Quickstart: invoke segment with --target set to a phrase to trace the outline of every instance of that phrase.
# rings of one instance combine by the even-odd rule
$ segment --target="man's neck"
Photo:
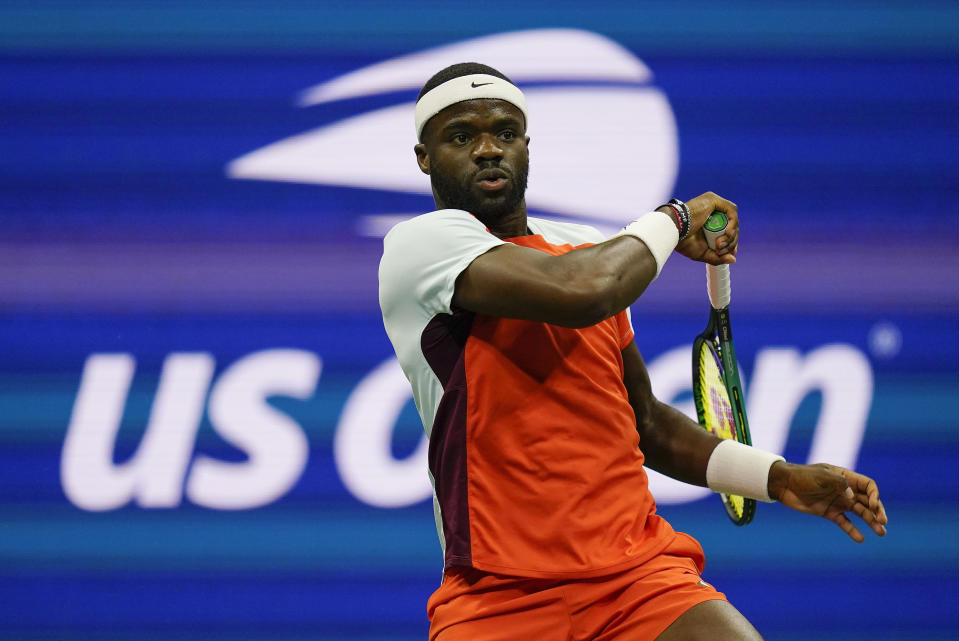
[[[477,216],[478,219],[486,225],[490,232],[501,239],[511,238],[526,235],[530,233],[527,225],[527,214],[525,206],[520,206],[514,211],[508,214],[498,217],[494,220]]]

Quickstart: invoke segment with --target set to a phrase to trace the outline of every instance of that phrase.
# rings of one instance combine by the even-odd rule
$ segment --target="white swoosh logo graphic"
[[[524,89],[530,109],[531,165],[527,203],[531,209],[610,227],[618,226],[669,198],[678,167],[677,135],[674,116],[663,92],[646,84],[652,77],[647,67],[623,47],[597,34],[573,30],[533,30],[479,38],[378,63],[306,90],[299,99],[303,105],[404,89],[416,89],[436,71],[453,62],[478,59],[503,71],[517,82],[564,82],[560,85],[534,86]],[[409,102],[358,115],[270,144],[234,160],[226,167],[229,177],[358,187],[430,195],[429,179],[419,171],[414,159],[413,103]],[[628,82],[628,86],[576,86],[577,82]]]
[[[403,90],[419,90],[428,78],[441,69],[451,64],[468,61],[480,61],[503,72],[515,82],[546,81],[597,81],[650,82],[653,74],[640,60],[616,42],[595,33],[571,29],[539,29],[498,34],[476,38],[391,59],[341,76],[330,81],[304,90],[299,97],[298,104],[305,106],[366,95]]]

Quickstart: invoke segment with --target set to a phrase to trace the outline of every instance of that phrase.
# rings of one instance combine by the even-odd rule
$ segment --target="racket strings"
[[[698,371],[699,385],[703,408],[704,427],[721,439],[736,439],[736,425],[732,406],[723,377],[722,363],[716,346],[703,341],[698,355],[699,363]],[[742,519],[745,509],[745,500],[742,496],[722,494],[722,498],[728,509],[737,519]]]
[[[705,427],[716,435],[723,439],[735,438],[736,432],[735,421],[731,404],[722,375],[721,364],[715,351],[708,344],[703,343],[699,356],[699,373],[704,409]]]

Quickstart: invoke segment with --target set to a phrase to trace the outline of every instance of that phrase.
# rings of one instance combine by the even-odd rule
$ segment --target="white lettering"
[[[187,496],[193,503],[217,509],[247,509],[271,503],[286,493],[300,477],[308,459],[308,442],[300,426],[288,416],[270,406],[267,401],[267,396],[280,395],[301,399],[309,398],[316,388],[321,368],[320,358],[309,351],[289,349],[272,349],[251,354],[239,360],[222,373],[211,392],[209,404],[209,416],[215,430],[228,441],[247,453],[249,459],[244,462],[225,462],[206,456],[198,456],[191,470],[186,489]]]
[[[93,354],[86,361],[77,398],[66,435],[61,461],[61,482],[67,498],[80,508],[96,511],[118,508],[135,498],[138,504],[145,507],[175,507],[181,501],[184,473],[194,446],[196,431],[202,416],[204,401],[214,368],[214,360],[209,354],[170,354],[164,363],[157,392],[145,433],[134,455],[125,464],[115,465],[112,460],[125,403],[135,368],[134,358],[128,354]]]
[[[166,358],[145,432],[133,456],[125,464],[113,464],[113,455],[127,397],[135,370],[135,359],[129,354],[92,354],[87,360],[64,444],[61,462],[61,483],[68,499],[83,510],[100,511],[114,509],[134,500],[142,507],[176,507],[182,501],[184,481],[216,364],[211,354],[173,353]],[[229,463],[198,455],[187,480],[186,495],[196,504],[219,509],[246,509],[270,503],[286,493],[299,478],[308,459],[308,443],[298,423],[267,404],[267,396],[284,395],[304,399],[313,394],[320,374],[320,360],[314,353],[298,350],[273,349],[252,354],[234,363],[220,376],[210,395],[210,420],[217,432],[248,455],[247,462]]]
[[[810,393],[820,391],[823,397],[822,406],[816,426],[808,459],[809,462],[826,462],[850,468],[855,466],[864,433],[873,390],[873,377],[870,364],[863,354],[852,345],[832,344],[817,348],[804,357],[794,348],[766,348],[757,355],[753,385],[747,395],[747,399],[753,442],[757,447],[779,453],[784,450],[791,421],[802,400]]]
[[[97,511],[116,509],[132,501],[143,507],[176,507],[185,495],[194,503],[216,509],[249,509],[278,500],[297,482],[307,462],[309,446],[301,427],[290,417],[269,405],[268,397],[279,395],[305,400],[314,393],[321,371],[321,358],[309,351],[275,348],[248,355],[227,368],[211,388],[215,360],[207,353],[172,353],[165,359],[147,426],[135,453],[124,464],[113,463],[116,441],[135,368],[132,354],[93,354],[87,359],[64,443],[61,464],[61,483],[68,499],[82,509]],[[855,467],[873,394],[873,374],[867,358],[853,346],[832,343],[803,354],[793,347],[765,348],[758,353],[746,400],[754,445],[780,454],[785,447],[791,422],[802,400],[812,393],[822,393],[822,404],[807,460]],[[413,454],[398,461],[391,448],[397,419],[411,398],[411,389],[396,359],[391,357],[372,370],[350,394],[336,428],[333,445],[334,461],[343,484],[359,501],[377,507],[392,508],[417,504],[433,495],[427,474],[428,440],[424,434]],[[696,420],[691,396],[691,363],[689,347],[680,345],[647,364],[654,395]],[[200,454],[187,474],[208,389],[210,422],[221,436],[247,454],[246,462],[224,462]],[[690,502],[711,494],[708,489],[687,485],[648,470],[651,491],[661,504]]]
[[[415,452],[403,460],[395,460],[390,449],[395,423],[403,408],[412,396],[411,388],[396,358],[391,358],[381,364],[363,379],[349,397],[340,419],[334,439],[334,457],[340,477],[347,489],[360,501],[378,507],[401,507],[415,504],[432,496],[432,489],[428,480],[428,440],[424,434]]]

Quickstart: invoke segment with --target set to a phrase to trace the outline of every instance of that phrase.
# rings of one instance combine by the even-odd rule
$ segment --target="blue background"
[[[833,524],[763,505],[753,525],[735,530],[713,498],[660,509],[674,524],[704,542],[708,580],[720,587],[769,639],[959,639],[959,491],[952,472],[959,460],[955,405],[959,397],[959,268],[952,240],[959,217],[959,7],[953,2],[843,3],[542,3],[479,10],[428,3],[353,2],[348,7],[296,2],[94,3],[5,2],[0,9],[0,561],[0,637],[14,639],[404,640],[425,638],[425,601],[437,583],[442,562],[429,503],[398,509],[373,508],[344,489],[333,464],[332,437],[347,396],[367,373],[392,354],[376,308],[375,270],[381,241],[356,234],[360,216],[431,209],[429,197],[372,190],[227,179],[223,167],[233,158],[286,136],[397,101],[396,96],[357,98],[305,109],[290,106],[299,90],[383,59],[474,36],[525,28],[565,26],[597,31],[621,43],[648,64],[673,107],[679,132],[680,170],[674,192],[684,198],[710,189],[735,199],[744,213],[743,255],[737,271],[768,290],[737,289],[736,342],[747,380],[757,351],[769,345],[792,345],[803,351],[838,342],[854,345],[870,358],[876,385],[857,469],[878,479],[891,520],[886,539],[851,544]],[[246,353],[280,346],[319,353],[324,373],[310,399],[271,401],[304,427],[311,455],[298,484],[277,502],[249,511],[220,512],[185,503],[174,509],[122,508],[97,514],[76,508],[62,493],[59,472],[61,450],[85,359],[94,352],[130,352],[138,361],[115,457],[122,462],[135,450],[149,413],[163,358],[171,352],[204,351],[215,355],[218,373]],[[651,292],[652,304],[633,306],[639,344],[648,360],[691,339],[705,321],[699,274],[696,278],[688,299]],[[811,393],[794,417],[786,455],[803,461],[822,399]],[[234,274],[256,275],[255,256],[274,266],[283,254],[306,258],[274,284],[266,278],[229,289]],[[408,407],[396,428],[394,455],[408,456],[421,434],[414,412]],[[809,279],[789,272],[789,264],[811,248],[839,259]],[[196,451],[234,461],[243,457],[203,422]],[[863,256],[886,266],[889,296],[855,295],[871,275]],[[868,337],[879,322],[901,333],[901,350],[875,353]],[[175,264],[211,279],[181,282],[168,271]],[[127,273],[126,282],[104,287],[97,274]],[[804,282],[795,298],[787,294],[796,277]],[[218,257],[212,267],[197,259],[198,253]]]

